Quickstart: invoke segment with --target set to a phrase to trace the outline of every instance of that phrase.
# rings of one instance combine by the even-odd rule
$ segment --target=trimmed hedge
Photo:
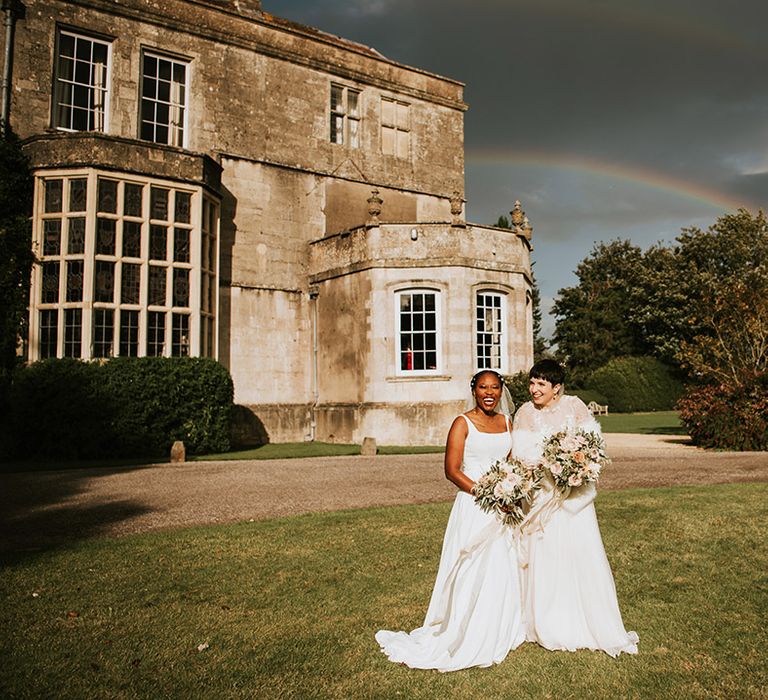
[[[688,387],[677,404],[681,420],[695,444],[704,447],[746,451],[757,451],[768,450],[768,373],[764,373],[741,385],[709,385]]]
[[[668,366],[654,357],[623,357],[615,358],[593,373],[586,383],[586,389],[602,394],[611,411],[623,413],[642,411],[671,410],[682,393],[683,385]]]
[[[66,458],[166,456],[174,440],[183,440],[189,453],[222,452],[230,449],[230,423],[233,401],[233,387],[230,375],[223,366],[208,358],[114,358],[102,363],[65,359],[51,359],[31,364],[14,372],[8,394],[9,417],[7,433],[11,446],[6,454],[17,457],[55,457]]]

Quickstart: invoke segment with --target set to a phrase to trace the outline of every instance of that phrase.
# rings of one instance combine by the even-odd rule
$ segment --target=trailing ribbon
[[[530,537],[536,533],[542,533],[545,527],[555,512],[561,508],[571,492],[570,486],[563,492],[556,488],[548,474],[545,482],[550,485],[552,489],[545,489],[551,495],[539,505],[535,506],[526,516],[519,528],[518,551],[520,566],[525,569],[528,565],[530,556]]]
[[[445,632],[451,620],[451,612],[456,591],[456,587],[460,573],[467,564],[486,554],[490,546],[499,536],[508,538],[512,530],[498,520],[494,519],[483,528],[461,549],[453,566],[445,581],[441,594],[439,608],[430,625],[439,627],[435,635],[441,634]],[[460,623],[457,636],[448,648],[449,654],[453,655],[460,646],[463,640],[483,583],[483,577],[477,576],[474,578],[469,600]]]

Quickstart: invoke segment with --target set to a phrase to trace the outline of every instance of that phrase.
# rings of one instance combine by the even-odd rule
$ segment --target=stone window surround
[[[41,264],[36,264],[33,269],[30,314],[29,356],[32,361],[40,359],[41,330],[40,323],[44,312],[54,312],[57,319],[56,357],[67,355],[66,346],[74,347],[66,317],[72,309],[80,309],[82,318],[81,360],[94,358],[92,343],[97,309],[112,309],[112,325],[120,327],[122,311],[135,311],[139,312],[138,351],[134,354],[147,355],[149,315],[160,312],[166,318],[163,356],[170,356],[179,314],[187,317],[189,355],[216,356],[215,320],[218,303],[218,229],[220,206],[200,185],[90,168],[77,167],[36,172],[35,212],[33,218],[33,244]],[[149,255],[148,250],[150,188],[154,187],[183,192],[190,194],[190,223],[183,227],[189,230],[190,255],[188,263],[170,258],[163,264],[169,270],[166,285],[173,286],[176,267],[188,276],[188,306],[183,308],[173,306],[173,289],[169,286],[170,300],[162,307],[149,308],[147,296]],[[97,183],[99,178],[144,186],[146,195],[142,222],[142,250],[140,256],[124,263],[120,248],[106,258],[95,251],[97,222]],[[142,298],[139,304],[122,303],[119,279],[114,279],[114,297],[112,302],[99,302],[95,300],[96,267],[99,260],[142,267]],[[45,262],[53,260],[59,266],[58,301],[47,303],[41,302],[42,274]],[[85,218],[87,242],[83,251],[73,257],[66,248],[67,232],[72,218]],[[68,212],[68,182],[85,178],[89,182],[86,212]],[[81,299],[70,302],[67,297],[66,269],[72,260],[84,264]],[[45,180],[64,180],[66,185],[62,194],[62,213],[45,213]],[[44,254],[45,222],[61,218],[61,249],[52,256]],[[114,355],[120,354],[122,339],[115,332],[112,344]],[[168,230],[170,239],[174,237],[174,223],[169,213]],[[119,213],[108,217],[117,221],[126,221],[126,215]],[[201,298],[206,289],[211,288],[208,303]],[[207,210],[210,221],[206,224],[201,220]],[[209,246],[206,254],[200,249],[203,243]],[[203,265],[203,256],[210,262]]]
[[[473,340],[475,369],[493,369],[503,374],[507,373],[509,364],[508,354],[505,350],[508,344],[508,305],[509,291],[497,286],[477,285],[473,288],[474,330]],[[480,330],[478,326],[481,320],[479,315],[480,305],[478,297],[482,295],[493,297],[499,300],[500,330],[496,331]],[[491,347],[498,347],[498,366],[493,366],[493,361],[490,365],[481,363],[479,335],[489,333],[494,334],[498,333],[498,340],[492,340]]]
[[[51,102],[51,125],[54,129],[67,132],[80,131],[92,131],[107,133],[109,129],[110,99],[112,84],[111,78],[113,38],[96,32],[57,23],[55,37],[55,48],[53,72],[53,92]],[[101,78],[94,83],[94,66],[99,65],[90,60],[91,70],[87,82],[78,82],[75,65],[71,81],[62,78],[62,64],[64,57],[61,52],[62,36],[69,36],[75,39],[76,44],[87,41],[93,44],[100,44],[106,48],[106,60]],[[89,118],[90,128],[78,129],[71,125],[74,117],[70,114],[70,127],[60,123],[61,115],[59,114],[60,96],[65,84],[71,84],[73,91],[77,87],[84,87],[101,94],[99,99],[90,92],[88,102],[94,106],[89,108],[79,107],[93,113],[93,121]],[[71,108],[77,106],[73,92],[71,101],[66,102]]]
[[[162,50],[146,45],[141,45],[141,55],[139,80],[138,119],[138,137],[142,140],[174,147],[189,148],[189,106],[191,79],[192,58]],[[183,85],[179,88],[179,82],[171,79],[168,100],[147,97],[147,103],[154,105],[155,125],[153,138],[147,138],[144,132],[145,124],[149,123],[144,119],[145,97],[144,89],[145,69],[145,62],[147,58],[154,59],[158,61],[170,63],[172,77],[175,66],[183,67],[184,75]],[[168,106],[168,120],[157,120],[157,109],[164,105]],[[168,134],[166,140],[157,140],[157,126],[168,128]],[[183,90],[183,99],[179,99],[178,90]],[[182,114],[179,119],[179,110]]]
[[[381,117],[381,150],[384,155],[389,155],[403,159],[410,158],[411,143],[410,113],[411,109],[411,104],[394,97],[382,95],[380,103]],[[385,105],[392,105],[388,109]],[[388,110],[392,114],[387,114]]]
[[[445,297],[445,289],[443,284],[437,284],[424,281],[413,281],[405,283],[401,282],[387,291],[392,294],[393,302],[391,307],[393,314],[390,325],[393,330],[394,343],[392,349],[392,355],[394,366],[393,379],[413,379],[420,380],[444,376],[444,364],[445,350],[443,346],[445,339],[443,325]],[[401,368],[400,346],[401,342],[400,317],[400,298],[403,293],[430,293],[435,295],[435,328],[436,340],[435,344],[436,366],[432,369],[415,369],[409,370]]]
[[[361,136],[361,89],[336,82],[331,82],[329,94],[329,138],[331,143],[338,145],[344,145],[351,148],[359,148]]]

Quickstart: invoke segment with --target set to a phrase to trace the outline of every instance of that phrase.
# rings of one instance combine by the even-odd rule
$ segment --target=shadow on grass
[[[105,500],[101,502],[78,502],[78,496],[86,490],[88,482],[129,468],[74,469],[63,471],[33,471],[0,474],[0,551],[6,560],[9,555],[18,559],[28,554],[54,549],[73,542],[98,536],[119,522],[148,512],[152,509],[138,500]]]

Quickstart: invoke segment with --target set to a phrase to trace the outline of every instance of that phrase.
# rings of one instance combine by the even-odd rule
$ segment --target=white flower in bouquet
[[[553,434],[544,441],[542,467],[549,471],[558,490],[565,494],[571,488],[598,481],[602,468],[611,462],[605,452],[605,442],[598,433],[580,428],[573,430],[566,430]]]
[[[483,511],[495,514],[498,519],[506,525],[517,525],[524,519],[525,513],[524,506],[531,501],[534,491],[539,487],[540,475],[518,459],[496,461],[476,482],[472,490],[475,501]]]

